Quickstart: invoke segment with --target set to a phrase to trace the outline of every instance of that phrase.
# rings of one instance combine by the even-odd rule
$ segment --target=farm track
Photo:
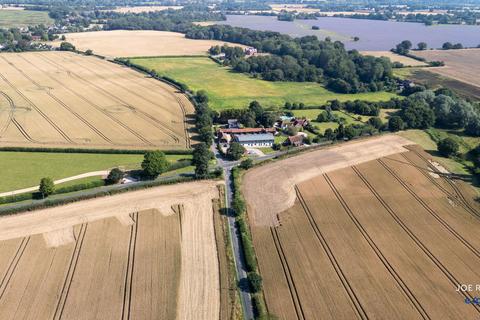
[[[0,301],[1,301],[4,295],[10,281],[17,267],[20,260],[21,259],[30,240],[30,237],[25,237],[27,238],[23,238],[16,252],[5,273],[0,283]]]
[[[0,78],[1,78],[21,97],[34,109],[63,137],[66,141],[72,144],[76,144],[56,123],[52,120],[36,105],[28,98],[16,87],[0,72]]]
[[[52,320],[57,320],[62,319],[62,317],[66,302],[72,283],[73,278],[77,265],[78,260],[80,255],[84,240],[88,225],[89,224],[82,224],[80,228],[79,232],[68,268],[59,298],[56,306],[54,315]]]
[[[96,134],[105,141],[111,144],[116,144],[112,140],[107,137],[98,129],[79,114],[55,95],[51,93],[51,90],[47,88],[44,92],[61,106],[72,114],[83,123],[89,127]],[[28,75],[22,70],[9,61],[3,56],[1,58],[14,68],[26,78],[39,89],[43,89],[44,87]],[[38,70],[45,74],[43,71],[20,55],[19,57],[34,67]],[[50,79],[55,80],[51,76],[47,74]]]
[[[434,172],[438,174],[451,186],[455,193],[455,194],[451,193],[438,183],[434,178],[429,175],[422,172],[428,179],[444,193],[448,196],[456,198],[461,203],[458,203],[474,216],[480,219],[480,213],[474,207],[470,205],[465,197],[457,185],[442,173],[441,173],[435,168],[433,168]],[[419,152],[411,148],[409,150],[416,154],[420,158],[425,161],[425,163],[429,164],[429,160]],[[408,158],[404,157],[410,162]]]
[[[281,262],[281,265],[285,275],[289,289],[291,297],[295,310],[296,317],[300,320],[305,319],[304,311],[303,311],[300,298],[295,284],[292,275],[289,265],[287,260],[276,228],[274,227],[270,227],[271,234],[274,242],[277,253]]]
[[[323,174],[325,180],[344,210],[357,228],[385,268],[393,278],[404,294],[423,319],[431,319],[430,317],[418,299],[406,284],[375,243],[366,230],[357,218],[349,206],[335,186],[328,175],[329,174]],[[303,207],[309,210],[308,207],[299,190],[298,191],[298,195]]]
[[[357,175],[391,216],[394,220],[405,232],[410,238],[436,266],[445,276],[452,284],[456,289],[461,283],[455,277],[438,259],[418,238],[405,224],[379,194],[375,189],[365,177],[358,169],[354,168],[354,170]],[[464,298],[468,299],[473,300],[474,297],[468,292],[462,292],[459,292]],[[472,305],[479,314],[480,312],[480,306],[472,304]]]
[[[295,191],[300,202],[304,212],[313,230],[316,237],[319,241],[322,247],[327,255],[330,262],[343,286],[353,305],[358,317],[361,319],[369,319],[368,315],[359,300],[351,285],[346,277],[332,251],[326,240],[315,221],[313,216],[305,202],[297,186],[295,186]]]
[[[78,97],[92,106],[97,110],[112,120],[123,128],[131,133],[135,136],[141,141],[147,145],[151,146],[155,145],[145,138],[140,134],[118,119],[106,111],[101,107],[77,92],[67,87],[57,80],[57,84],[58,83]],[[58,68],[62,68],[66,72],[69,74],[73,74],[70,71],[53,62],[49,61],[49,58],[44,57],[44,61]],[[83,81],[88,84],[91,83],[86,80],[77,76],[77,78]],[[43,57],[43,55],[39,54],[40,57]]]
[[[445,228],[449,232],[456,238],[468,249],[475,255],[480,259],[480,252],[463,237],[443,219],[426,203],[419,196],[396,174],[394,170],[389,167],[382,159],[378,159],[378,161],[389,173],[408,193],[414,197],[417,202]],[[354,166],[353,169],[358,171]]]
[[[15,105],[13,101],[5,92],[1,91],[0,90],[0,94],[6,99],[9,104],[10,109],[9,109],[8,113],[8,117],[6,123],[0,129],[0,137],[5,133],[8,128],[14,117],[14,115]]]
[[[175,143],[179,143],[179,139],[174,131],[168,127],[168,125],[145,112],[133,106],[124,100],[114,95],[103,88],[95,84],[76,73],[71,71],[67,71],[72,75],[82,80],[111,98],[126,106],[133,111],[143,119],[147,121],[169,136]],[[145,98],[132,91],[126,87],[118,84],[103,76],[95,72],[90,70],[77,62],[70,60],[70,62],[83,68],[102,79],[124,89],[124,90],[129,92],[145,100]],[[52,61],[58,68],[62,68],[66,70],[64,67],[57,63]],[[155,105],[158,105],[154,102],[149,102]],[[48,59],[51,60],[43,55],[44,59]]]
[[[134,220],[134,224],[132,224],[131,228],[127,261],[127,269],[125,273],[124,289],[123,304],[121,320],[126,320],[130,319],[131,315],[132,295],[133,282],[132,281],[134,272],[135,264],[135,255],[137,239],[138,227],[139,222],[138,213],[134,213],[132,219]]]

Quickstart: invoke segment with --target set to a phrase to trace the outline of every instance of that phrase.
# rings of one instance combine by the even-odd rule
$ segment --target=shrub
[[[397,116],[392,116],[391,118],[390,116],[388,123],[388,127],[391,132],[396,132],[404,129],[404,123],[401,117]]]
[[[238,160],[242,157],[245,152],[245,148],[240,144],[236,142],[233,142],[227,150],[227,157],[231,160]]]
[[[438,150],[440,154],[446,157],[448,157],[453,156],[457,154],[459,149],[459,145],[458,144],[454,139],[448,137],[439,141],[437,144]]]
[[[52,194],[54,193],[55,189],[54,183],[52,179],[48,177],[44,178],[42,178],[40,182],[39,191],[43,198],[47,197]]]
[[[252,166],[253,168],[253,160],[250,158],[248,158],[244,160],[240,163],[240,167],[243,169],[247,170],[251,168]]]
[[[118,168],[113,168],[109,173],[106,179],[106,183],[109,184],[115,184],[119,182],[123,179],[124,175],[124,172]]]
[[[254,272],[250,272],[247,276],[251,292],[256,293],[262,290],[262,278],[258,273]]]

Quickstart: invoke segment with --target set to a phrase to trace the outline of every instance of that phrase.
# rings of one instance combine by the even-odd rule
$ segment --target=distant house
[[[296,135],[294,136],[289,136],[285,142],[285,145],[288,145],[296,147],[301,146],[304,144],[304,135]]]
[[[307,119],[285,118],[287,119],[282,119],[278,120],[275,124],[275,127],[284,130],[290,127],[296,127],[298,128],[307,126],[309,124],[309,120]]]
[[[228,119],[228,129],[239,129],[240,127],[239,121],[236,119]]]
[[[254,55],[258,52],[256,48],[252,47],[247,47],[246,49],[245,47],[244,53],[248,56]]]
[[[41,40],[41,36],[33,35],[31,37],[33,41],[40,41]]]
[[[309,122],[308,119],[296,119],[292,121],[292,125],[295,127],[303,127],[307,126]]]
[[[247,134],[236,134],[233,136],[233,140],[238,143],[245,147],[271,147],[274,143],[274,135],[271,133],[251,133]]]

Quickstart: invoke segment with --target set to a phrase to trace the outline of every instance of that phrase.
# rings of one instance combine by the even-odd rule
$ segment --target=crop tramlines
[[[296,317],[300,320],[304,320],[305,318],[304,312],[302,307],[300,298],[292,275],[291,270],[289,265],[279,237],[277,229],[275,227],[271,227],[270,229],[274,244],[278,255],[281,262],[282,269],[287,281],[291,298],[294,306]]]
[[[51,90],[46,90],[47,95],[49,96],[65,109],[69,111],[72,114],[78,119],[86,125],[101,138],[107,142],[111,144],[116,145],[112,140],[107,137],[96,127],[83,117],[55,95],[51,93]],[[22,70],[18,68],[13,64],[11,64],[14,68],[18,70],[22,75],[30,81],[36,86],[40,89],[44,87],[29,76]],[[52,80],[56,80],[47,73],[43,72],[40,68],[26,59],[20,55],[19,57],[28,63],[47,76]],[[7,61],[3,56],[2,58]]]
[[[22,239],[18,247],[14,256],[10,262],[10,263],[0,283],[0,300],[2,299],[6,291],[10,281],[13,275],[14,274],[19,262],[23,255],[28,244],[30,240],[30,236]]]
[[[172,139],[176,144],[180,141],[178,137],[176,132],[169,128],[167,124],[162,121],[143,111],[129,104],[129,103],[99,86],[81,76],[75,72],[69,71],[71,75],[72,75],[83,81],[89,85],[104,93],[107,96],[115,100],[121,104],[126,106],[137,114],[141,118],[147,121],[163,132]],[[70,61],[73,63],[88,70],[100,78],[117,86],[122,88],[130,93],[140,97],[145,98],[132,91],[126,87],[115,83],[101,75],[85,67],[74,61]],[[61,67],[57,63],[53,62],[57,67]],[[42,56],[46,59],[51,59],[44,56]],[[156,105],[154,102],[150,102],[153,103]]]
[[[101,107],[89,99],[88,99],[74,90],[73,90],[56,79],[56,82],[69,91],[93,107],[104,115],[109,118],[123,128],[135,136],[141,141],[147,145],[151,146],[155,145],[145,138],[140,134],[131,128],[123,122],[112,115],[106,111]],[[43,60],[55,67],[61,67],[46,60],[44,60],[48,58],[46,58]],[[62,67],[64,71],[71,73],[70,71]]]
[[[422,199],[400,178],[393,169],[391,169],[383,160],[379,159],[377,160],[393,178],[422,206],[427,212],[431,215],[449,232],[456,238],[475,255],[480,259],[480,252],[472,245],[442,218]]]
[[[133,291],[133,277],[135,265],[135,255],[137,239],[138,228],[139,220],[138,212],[131,215],[134,222],[131,226],[129,245],[127,260],[127,269],[125,273],[124,286],[124,292],[122,310],[122,315],[121,319],[126,320],[130,319],[131,315],[132,289]]]
[[[328,175],[324,174],[324,178],[330,188],[335,195],[342,207],[358,230],[381,262],[382,264],[392,277],[400,288],[405,296],[423,319],[430,319],[430,317],[423,307],[420,302],[387,259],[355,215]],[[354,171],[356,170],[353,166]]]
[[[452,285],[456,288],[462,284],[455,277],[442,263],[426,246],[411,230],[398,216],[395,212],[381,196],[360,171],[356,168],[355,172],[375,197],[382,205],[390,215],[393,219],[405,232],[409,237],[417,246],[444,275]],[[461,291],[460,293],[464,298],[468,299],[473,300],[474,297],[468,292]],[[480,314],[480,305],[471,304],[475,309]]]
[[[56,123],[52,120],[36,105],[28,98],[16,87],[1,73],[0,74],[0,78],[6,83],[21,97],[47,121],[64,139],[70,143],[75,144],[76,144]]]
[[[365,310],[348,280],[345,275],[326,240],[320,229],[316,223],[314,218],[301,193],[297,186],[295,186],[296,195],[300,202],[304,212],[313,230],[316,237],[319,241],[336,273],[350,300],[354,307],[354,309],[360,319],[369,319],[369,318]]]
[[[427,158],[420,153],[413,149],[408,149],[411,151],[428,164],[429,167],[442,177],[444,178],[443,180],[447,182],[453,190],[455,194],[452,193],[442,186],[430,176],[428,174],[427,178],[429,178],[431,182],[444,193],[448,196],[453,197],[459,200],[460,204],[461,205],[474,216],[477,218],[480,218],[480,213],[472,206],[470,204],[456,184],[444,174],[438,171],[435,167],[431,167]],[[409,160],[405,157],[409,162]]]
[[[82,224],[80,227],[79,233],[76,240],[74,249],[71,256],[68,268],[56,307],[54,315],[52,320],[58,320],[62,318],[63,313],[68,296],[79,258],[82,248],[85,236],[87,230],[88,224]]]

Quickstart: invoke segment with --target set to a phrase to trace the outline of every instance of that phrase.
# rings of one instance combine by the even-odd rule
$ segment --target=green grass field
[[[327,128],[334,129],[338,128],[338,123],[334,122],[316,122],[315,120],[320,113],[325,110],[321,109],[304,109],[302,110],[291,110],[295,117],[304,117],[311,120],[312,125],[318,127],[318,128],[322,134]],[[338,111],[331,111],[339,118],[345,118],[345,125],[354,124],[360,124],[363,122],[356,120],[356,116],[346,113]],[[367,117],[365,121],[369,119]]]
[[[46,177],[50,177],[55,180],[77,175],[84,173],[109,169],[115,167],[122,167],[126,169],[139,169],[144,155],[107,154],[84,154],[62,153],[19,152],[0,152],[0,172],[2,173],[0,183],[0,192],[10,191],[34,186],[38,184],[41,178]],[[170,162],[174,162],[180,159],[190,159],[192,155],[166,155]],[[77,180],[77,183],[86,181]]]
[[[54,20],[48,16],[48,12],[44,11],[15,10],[0,10],[0,28],[9,28],[30,26],[42,24],[47,25],[53,24]]]
[[[321,105],[330,100],[337,99],[343,101],[358,99],[372,101],[379,101],[388,100],[396,95],[385,92],[353,94],[340,94],[329,91],[319,84],[306,82],[273,82],[252,78],[245,74],[233,72],[227,67],[220,66],[208,58],[196,57],[172,57],[160,58],[144,58],[130,59],[134,63],[153,70],[162,75],[169,77],[186,84],[193,90],[205,90],[208,94],[211,107],[217,110],[231,108],[245,108],[251,101],[256,100],[266,107],[273,106],[283,106],[285,102],[298,103],[302,102],[307,105]]]

